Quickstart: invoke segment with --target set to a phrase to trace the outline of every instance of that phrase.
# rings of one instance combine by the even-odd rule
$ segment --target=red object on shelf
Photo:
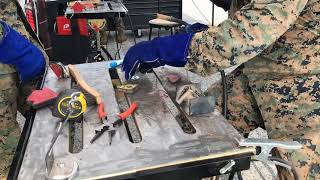
[[[57,34],[60,35],[72,35],[71,25],[71,21],[67,18],[64,16],[60,16],[56,17],[57,30]]]
[[[85,8],[86,7],[79,2],[77,2],[70,8],[72,8],[74,12],[82,12]]]

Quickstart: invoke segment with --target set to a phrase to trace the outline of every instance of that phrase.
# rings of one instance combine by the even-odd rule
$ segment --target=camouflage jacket
[[[20,12],[17,6],[18,3],[14,0],[1,0],[0,3],[0,19],[8,24],[21,34],[38,47],[43,53],[47,62],[48,62],[48,58],[44,51],[43,52],[42,46],[35,35],[28,32],[24,24],[21,16],[24,16],[24,14]],[[13,66],[12,66],[5,64],[0,63],[0,75],[17,72]],[[2,38],[2,26],[0,29],[0,41]]]
[[[245,65],[244,73],[248,75],[249,79],[253,82],[257,79],[269,79],[297,75],[312,75],[320,73],[320,0],[253,0],[245,5],[246,2],[238,0],[232,3],[231,9],[236,10],[233,14],[230,19],[224,21],[216,27],[211,27],[206,31],[195,34],[189,48],[189,56],[187,68],[201,75],[206,76],[231,66],[243,64]],[[237,7],[244,5],[241,9]]]

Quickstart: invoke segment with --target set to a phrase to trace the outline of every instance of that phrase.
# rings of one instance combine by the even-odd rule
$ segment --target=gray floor
[[[266,180],[276,179],[276,171],[274,166],[269,164],[265,164],[258,162],[254,162],[256,163],[252,163],[250,170],[242,172],[242,174],[245,180],[251,180],[268,179]],[[215,74],[209,77],[203,78],[194,74],[189,72],[191,82],[198,83],[201,85],[201,90],[205,90],[212,84],[220,81],[220,74]],[[133,37],[131,32],[126,32],[127,37],[128,35],[128,40],[121,45],[120,54],[121,58],[123,58],[128,49],[134,44]],[[112,55],[112,56],[116,56],[116,47],[113,32],[109,37],[109,42],[107,48]],[[263,138],[267,138],[266,132],[262,129],[256,129],[251,133],[250,137]],[[148,30],[142,30],[143,36],[140,38],[136,38],[137,42],[143,41],[148,39]],[[24,122],[24,118],[18,113],[17,119],[22,129]],[[169,31],[161,30],[160,35],[164,36],[169,34]],[[157,31],[155,30],[153,34],[153,38],[157,36]],[[225,72],[229,72],[235,68],[230,68]],[[227,176],[222,178],[223,179],[227,179]],[[236,177],[233,179],[237,179]]]

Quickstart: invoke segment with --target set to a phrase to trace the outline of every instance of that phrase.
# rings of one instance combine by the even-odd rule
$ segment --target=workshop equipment
[[[58,94],[52,90],[46,87],[44,87],[44,88],[40,90],[36,90],[34,91],[28,96],[27,101],[34,109],[39,109],[48,105],[53,104],[53,103],[56,99],[58,96]]]
[[[188,101],[197,97],[198,97],[202,96],[202,92],[193,84],[188,84],[190,85],[185,85],[178,87],[177,86],[176,101],[179,105],[180,104],[185,101]]]
[[[107,20],[111,19],[110,23],[111,22],[115,22],[113,23],[108,24],[108,30],[116,30],[116,35],[117,35],[116,18],[120,18],[126,15],[127,15],[128,11],[125,6],[121,2],[107,1],[103,1],[98,3],[94,3],[94,7],[92,8],[83,8],[81,12],[77,11],[74,11],[71,7],[71,5],[67,7],[67,8],[64,14],[69,18],[74,19],[80,18],[93,19],[107,19]],[[102,51],[105,53],[110,60],[115,58],[111,56],[111,55],[108,51],[104,46],[101,46]],[[119,42],[119,37],[116,42],[117,47],[117,54],[114,56],[121,58],[120,56],[120,52],[121,46],[119,48],[118,40]],[[99,59],[103,60],[103,55],[102,57],[99,53],[95,59],[99,61]],[[132,27],[132,31],[133,31],[133,27],[131,26]],[[134,40],[135,42],[135,38],[134,36]],[[119,27],[118,30],[119,32]],[[92,47],[94,50],[93,46]]]
[[[64,36],[72,35],[71,23],[70,19],[69,19],[64,16],[60,16],[56,17],[56,31],[57,35]]]
[[[89,18],[88,23],[91,29],[93,29],[95,31],[96,37],[97,53],[94,59],[96,62],[100,62],[105,60],[103,56],[101,54],[101,35],[100,31],[106,26],[107,22],[105,19],[90,19]]]
[[[74,2],[69,2],[65,13],[67,17],[69,17],[73,16],[76,18],[82,17],[86,18],[95,19],[105,19],[107,12],[109,17],[111,16],[118,15],[122,16],[128,12],[127,8],[120,2],[106,1],[99,2],[101,1],[99,0],[95,3],[94,3],[87,1],[81,1],[81,3],[78,2],[80,1]],[[77,3],[78,3],[77,7],[75,7],[76,2]]]
[[[62,131],[64,127],[71,119],[79,116],[83,114],[86,108],[86,105],[84,100],[84,95],[80,92],[74,92],[68,96],[62,96],[60,102],[59,100],[56,107],[62,116],[62,120],[60,122],[57,130],[53,137],[45,158],[46,168],[46,179],[69,179],[74,176],[78,168],[78,164],[70,159],[64,159],[60,158],[55,160],[52,150],[55,143]]]
[[[101,120],[105,119],[107,116],[106,111],[105,113],[104,103],[99,92],[95,89],[88,85],[81,76],[80,72],[76,69],[74,65],[68,65],[69,72],[70,74],[74,79],[80,86],[81,88],[91,95],[95,97],[96,103],[98,106],[98,115]]]
[[[213,112],[215,108],[215,105],[216,101],[214,96],[203,96],[203,94],[194,84],[190,84],[188,85],[184,85],[177,88],[176,99],[176,101],[188,115],[192,116],[193,115],[205,114]]]
[[[303,145],[298,142],[294,141],[282,141],[270,139],[264,139],[248,138],[246,139],[242,139],[240,140],[236,139],[240,147],[256,147],[254,148],[260,147],[261,149],[260,153],[255,155],[252,160],[257,160],[266,163],[272,161],[276,166],[280,166],[285,168],[292,172],[293,176],[295,180],[299,180],[299,178],[296,170],[294,166],[288,162],[283,159],[276,157],[272,157],[271,154],[271,150],[274,148],[278,148],[288,150],[294,150],[301,149]],[[228,171],[232,166],[228,169],[224,173]]]
[[[104,132],[108,132],[109,140],[109,145],[111,145],[112,139],[115,134],[117,128],[121,126],[124,120],[131,115],[132,115],[137,108],[137,103],[133,102],[130,106],[128,110],[118,115],[116,120],[112,122],[109,122],[105,123],[101,130],[96,130],[95,135],[90,142],[91,143],[92,143],[100,137]]]
[[[240,147],[248,147],[250,146],[255,147],[259,147],[262,149],[261,150],[260,154],[256,155],[255,159],[261,161],[265,162],[268,161],[270,155],[273,148],[279,148],[289,150],[293,150],[300,149],[303,147],[302,146],[299,142],[293,141],[283,141],[268,139],[259,139],[251,138],[247,138],[245,139],[237,140],[238,143]]]
[[[73,66],[75,65],[68,65],[67,68],[62,64],[60,63],[51,63],[50,66],[58,78],[66,78],[71,76],[83,90],[94,97],[97,105],[98,105],[98,115],[101,120],[105,119],[105,118],[107,115],[104,108],[104,103],[99,92],[95,89],[90,86],[85,82],[81,76],[80,72]]]
[[[130,13],[133,25],[136,29],[136,34],[137,36],[139,32],[138,28],[141,29],[145,29],[149,27],[147,22],[151,19],[153,19],[156,13],[163,13],[168,14],[177,18],[182,18],[182,0],[167,1],[159,0],[123,0],[124,5],[127,6],[129,13]],[[130,19],[128,18],[124,18],[125,24],[128,29]]]
[[[177,109],[170,108],[176,105],[170,100],[175,98],[173,93],[172,98],[168,97],[168,89],[177,88],[166,80],[167,73],[162,73],[163,75],[158,74],[161,84],[154,86],[155,77],[152,73],[140,77],[139,91],[133,94],[127,94],[125,98],[130,102],[137,102],[140,110],[134,114],[134,119],[126,118],[135,122],[129,124],[137,125],[139,131],[132,131],[131,136],[141,136],[142,141],[138,143],[131,143],[127,131],[127,122],[118,128],[110,146],[106,147],[108,140],[108,133],[103,134],[94,144],[89,144],[94,134],[94,129],[100,127],[97,118],[95,107],[89,107],[85,115],[85,128],[93,131],[85,131],[83,135],[84,150],[77,154],[63,153],[68,149],[69,136],[61,135],[54,146],[54,155],[58,157],[68,154],[67,158],[74,160],[79,164],[77,179],[153,179],[181,179],[188,180],[214,176],[220,174],[219,170],[232,160],[236,162],[230,172],[242,171],[249,168],[250,159],[255,152],[255,148],[249,147],[239,147],[234,138],[242,139],[241,135],[218,113],[211,113],[207,115],[194,117],[187,116],[190,126],[195,129],[193,134],[184,132],[175,117]],[[16,172],[18,179],[45,179],[45,169],[44,160],[47,149],[52,137],[48,132],[53,132],[56,126],[54,122],[57,118],[51,116],[50,111],[46,108],[38,111],[35,116],[29,140],[23,145],[27,147],[24,153],[18,150],[20,157],[21,165],[12,166],[12,171]],[[102,89],[101,94],[108,104],[108,112],[114,113],[119,111],[119,105],[117,101],[109,71],[106,71],[106,62],[75,65],[82,76],[93,88]],[[57,89],[70,89],[71,83],[57,79],[51,70],[44,79],[45,87]],[[186,80],[184,68],[182,68],[174,71],[182,77],[181,83]],[[165,67],[156,69],[156,72],[168,72]],[[114,120],[114,116],[110,116],[108,120]],[[172,178],[173,174],[181,178]],[[117,69],[121,78],[123,74]],[[121,110],[126,106],[120,106]],[[127,82],[123,79],[122,83]]]
[[[126,93],[130,93],[131,94],[137,91],[138,89],[138,84],[125,84],[121,85],[117,85],[116,88],[118,91]]]
[[[215,106],[216,100],[214,96],[201,96],[193,99],[190,99],[183,107],[183,108],[187,114],[191,116],[196,115],[205,114],[213,112],[215,110]]]
[[[73,100],[72,99],[72,95],[77,92],[79,91],[75,89],[69,89],[60,93],[54,104],[54,106],[52,110],[52,115],[54,116],[62,119],[67,117],[69,112],[69,101]],[[78,117],[82,115],[85,111],[87,107],[87,103],[85,97],[83,93],[79,93],[81,94],[77,97],[77,101],[73,102],[72,112],[69,116],[70,119],[73,119]]]

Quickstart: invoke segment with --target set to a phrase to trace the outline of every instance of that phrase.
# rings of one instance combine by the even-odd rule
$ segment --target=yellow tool
[[[69,117],[70,119],[78,117],[84,113],[86,109],[86,101],[83,93],[80,93],[79,97],[77,97],[77,101],[71,105],[72,110],[73,108],[73,112]],[[69,101],[71,100],[71,96],[64,96],[58,103],[58,112],[64,117],[66,117],[68,112],[67,112]]]
[[[87,105],[85,97],[83,93],[73,89],[69,89],[71,90],[67,90],[61,93],[60,94],[55,103],[54,108],[52,111],[53,116],[58,117],[62,119],[64,119],[68,117],[70,119],[74,119],[80,117],[86,110]],[[71,99],[72,101],[72,95],[75,93],[77,93],[77,100],[70,104]],[[70,115],[69,112],[71,107],[72,112]]]

